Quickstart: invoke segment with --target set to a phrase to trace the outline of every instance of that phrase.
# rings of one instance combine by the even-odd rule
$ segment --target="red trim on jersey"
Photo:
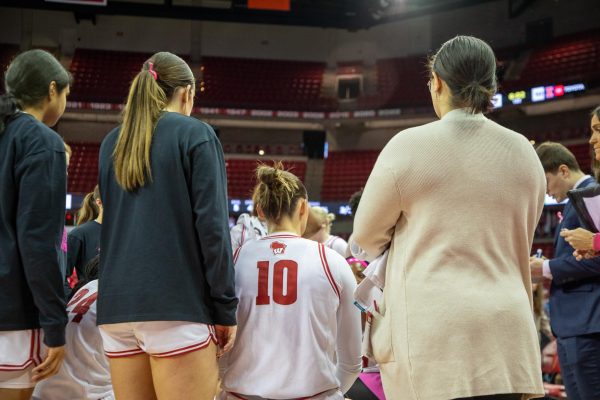
[[[321,259],[321,262],[328,280],[329,280],[330,284],[332,287],[338,298],[341,298],[340,294],[339,289],[336,284],[331,273],[326,257],[325,253],[325,249],[324,244],[320,243],[318,244],[319,250],[319,255]]]
[[[268,235],[260,239],[261,240],[277,238],[301,238],[300,236],[293,234],[271,234],[273,235]]]
[[[170,351],[167,352],[150,354],[151,356],[161,358],[165,358],[182,355],[198,350],[202,349],[208,346],[213,339],[212,334],[209,334],[205,341],[192,345]]]
[[[34,358],[35,352],[36,342],[40,341],[36,340],[38,332],[38,329],[31,329],[30,349],[29,356],[25,363],[19,365],[13,364],[0,364],[0,371],[14,371],[23,370],[29,367],[32,363],[36,363]]]
[[[137,349],[133,349],[121,351],[113,352],[105,351],[105,355],[109,358],[118,358],[127,357],[140,354],[143,354],[144,352],[142,349],[138,348]]]
[[[240,243],[240,247],[244,244],[245,230],[246,229],[245,225],[242,225],[242,229]]]
[[[240,251],[242,247],[241,245],[240,247],[238,247],[235,251],[233,255],[233,263],[234,265],[237,261]]]

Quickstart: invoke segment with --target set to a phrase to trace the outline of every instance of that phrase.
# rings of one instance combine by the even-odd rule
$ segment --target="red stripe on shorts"
[[[105,351],[105,355],[109,358],[118,358],[127,357],[144,353],[144,351],[139,348],[135,349],[133,349],[113,352]]]
[[[163,358],[175,356],[182,355],[198,350],[202,349],[208,346],[213,339],[213,335],[209,334],[205,341],[192,345],[162,353],[149,354],[154,357]]]

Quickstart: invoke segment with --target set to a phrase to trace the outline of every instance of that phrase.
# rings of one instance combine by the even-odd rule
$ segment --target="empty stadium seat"
[[[98,177],[98,158],[100,143],[70,143],[72,154],[69,165],[68,172],[68,193],[87,193],[92,191],[97,183]]]
[[[201,70],[202,76],[198,91],[198,105],[202,106],[289,110],[326,110],[330,108],[331,99],[325,99],[321,97],[321,87],[326,63],[312,62],[248,59],[220,57],[203,57]]]
[[[229,198],[242,199],[247,199],[251,198],[252,192],[256,183],[254,175],[254,172],[259,162],[264,162],[260,160],[242,159],[232,159],[230,158],[226,160],[226,167],[228,183],[228,192]],[[282,160],[284,167],[297,176],[300,180],[304,181],[306,170],[306,162],[297,160]],[[272,165],[272,162],[265,162]]]
[[[377,158],[380,150],[330,152],[328,157],[325,161],[324,167],[323,186],[321,194],[322,200],[329,201],[347,201],[352,194],[364,186],[369,176]]]

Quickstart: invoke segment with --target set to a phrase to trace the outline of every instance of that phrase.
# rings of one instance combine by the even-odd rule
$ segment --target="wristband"
[[[593,235],[592,246],[594,251],[596,252],[600,251],[600,234],[598,233],[597,233]]]

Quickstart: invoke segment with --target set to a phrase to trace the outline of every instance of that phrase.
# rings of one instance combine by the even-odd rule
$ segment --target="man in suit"
[[[574,229],[581,226],[574,208],[567,202],[562,213],[562,218],[555,234],[554,246],[555,252],[553,259],[532,258],[530,264],[533,280],[551,279],[550,304],[550,321],[553,332],[557,338],[560,367],[569,400],[600,400],[600,257],[587,260],[577,261],[573,255],[574,250],[560,235],[561,229]],[[547,193],[559,202],[565,201],[569,190],[596,185],[595,180],[582,172],[573,154],[564,146],[558,143],[544,142],[536,150],[544,169],[547,181]]]

